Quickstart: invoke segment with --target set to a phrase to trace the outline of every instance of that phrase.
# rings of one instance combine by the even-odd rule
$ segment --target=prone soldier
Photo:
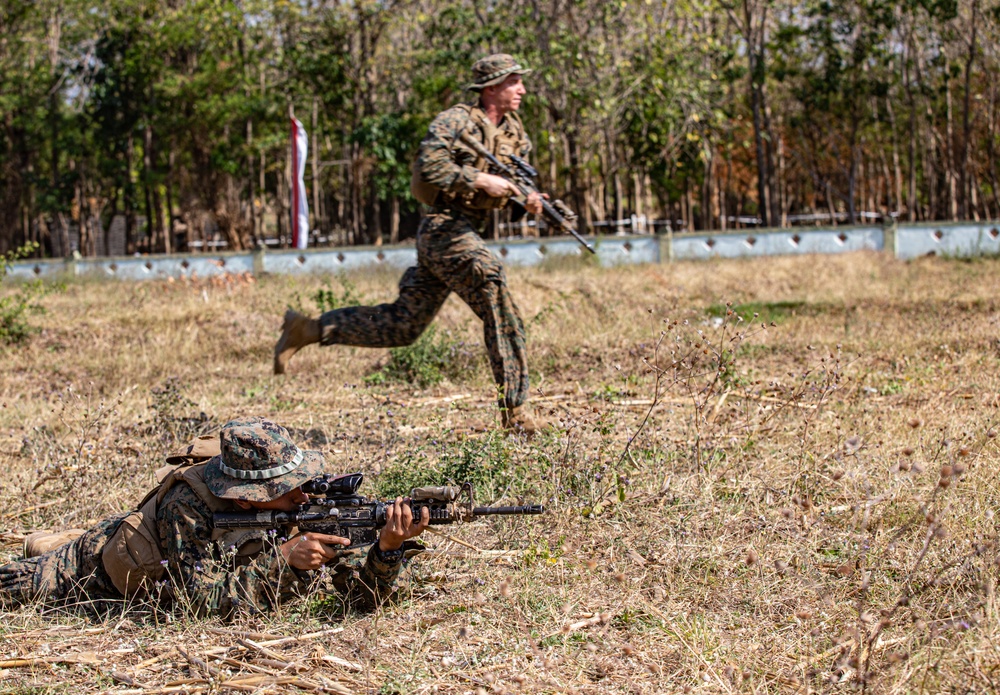
[[[402,565],[404,542],[422,533],[430,521],[426,511],[415,521],[410,506],[398,499],[386,509],[386,524],[364,559],[336,548],[351,544],[348,538],[316,533],[277,538],[273,531],[258,529],[216,529],[212,524],[213,514],[246,510],[290,511],[308,499],[299,486],[323,473],[325,462],[320,452],[300,450],[283,427],[259,418],[242,418],[226,423],[219,435],[220,453],[205,462],[173,468],[133,512],[106,519],[90,530],[65,533],[56,539],[64,544],[45,549],[45,536],[26,544],[26,558],[0,567],[0,605],[7,606],[31,602],[89,604],[138,596],[166,604],[182,603],[196,616],[220,615],[227,618],[238,612],[264,612],[318,587],[338,593],[349,606],[369,610],[390,595]],[[197,459],[197,441],[191,451],[178,458]]]
[[[530,434],[547,425],[528,412],[529,379],[523,322],[507,286],[503,265],[487,248],[480,236],[493,210],[506,207],[521,192],[511,181],[488,172],[488,163],[480,152],[463,141],[472,138],[508,166],[512,154],[526,161],[532,147],[517,112],[526,89],[521,78],[531,72],[508,54],[495,54],[477,61],[472,68],[474,80],[467,88],[481,95],[475,103],[457,105],[436,116],[419,148],[410,186],[416,199],[425,204],[427,213],[417,230],[417,265],[406,270],[399,284],[399,296],[393,303],[337,309],[312,319],[291,310],[285,314],[282,333],[275,347],[273,373],[284,374],[289,359],[307,344],[393,347],[409,345],[422,334],[451,292],[458,294],[483,322],[484,338],[494,379],[498,388],[501,420],[505,428]],[[525,210],[538,216],[543,210],[542,197],[534,191],[518,203]]]

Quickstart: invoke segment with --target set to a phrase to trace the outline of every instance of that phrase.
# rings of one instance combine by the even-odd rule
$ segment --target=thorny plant
[[[121,393],[110,403],[92,391],[82,395],[71,386],[59,395],[53,417],[59,424],[57,431],[49,427],[35,427],[32,436],[26,436],[22,442],[22,453],[32,459],[35,465],[36,479],[30,489],[31,493],[65,495],[72,493],[74,509],[81,510],[88,508],[83,499],[91,495],[97,504],[89,508],[90,514],[99,509],[114,508],[115,499],[108,496],[108,491],[118,488],[115,483],[127,475],[126,460],[138,456],[139,452],[116,420],[121,403],[128,393]]]
[[[181,380],[177,377],[170,377],[161,386],[151,389],[153,417],[153,424],[165,448],[169,448],[188,441],[200,435],[210,432],[215,426],[211,418],[201,410],[196,416],[189,413],[197,405],[183,394]]]
[[[352,351],[328,351],[326,373],[288,383],[301,391],[302,407],[285,413],[291,424],[335,433],[322,447],[335,470],[389,471],[404,451],[415,467],[470,469],[498,496],[552,503],[551,512],[528,522],[497,520],[448,531],[475,549],[437,539],[404,580],[411,590],[378,621],[347,614],[329,649],[366,665],[356,680],[372,691],[627,692],[930,692],[990,690],[996,673],[995,542],[996,439],[989,438],[995,395],[995,263],[968,282],[967,271],[929,259],[906,265],[855,255],[803,274],[804,260],[770,260],[748,279],[747,264],[719,261],[709,286],[703,265],[560,276],[571,321],[554,314],[536,326],[531,353],[546,370],[546,394],[534,393],[537,408],[559,413],[559,429],[529,441],[451,431],[493,400],[472,398],[448,405],[407,404],[408,386],[387,385],[383,394],[356,387],[366,372]],[[6,612],[3,635],[24,626],[40,637],[7,641],[6,659],[38,655],[42,640],[59,653],[91,648],[115,670],[157,687],[186,677],[204,691],[219,687],[204,671],[166,656],[173,644],[217,646],[220,622],[188,619],[183,611],[164,612],[160,626],[123,622],[114,644],[71,631],[55,638],[35,611]],[[160,370],[204,380],[203,399],[221,409],[238,407],[245,381],[258,378],[261,365],[234,364],[224,349],[206,349],[204,365],[171,364],[186,344],[178,338],[162,351]],[[736,305],[745,322],[705,321],[704,306],[723,291],[742,300],[816,298],[765,331]],[[46,666],[9,672],[20,687],[59,678],[91,691],[110,688],[109,669]],[[47,406],[23,416],[36,460],[46,447],[43,424],[67,453],[74,443]],[[303,624],[291,603],[278,621],[255,617],[234,628],[293,636],[327,618],[310,609]],[[12,508],[37,477],[31,460],[0,443],[17,482],[3,491]],[[83,488],[78,499],[15,518],[77,526],[83,518],[65,515],[93,500]],[[118,481],[135,499],[147,484],[136,461],[111,448],[102,450],[132,477]],[[251,323],[259,284],[223,301],[234,320]],[[16,351],[17,368],[37,379],[59,358]],[[119,392],[142,379],[149,366],[127,363],[110,381]],[[622,296],[653,296],[649,330]],[[177,321],[203,311],[202,301],[172,301],[169,308]],[[150,428],[124,429],[145,452],[160,446]],[[552,295],[522,282],[526,306],[542,306]],[[150,405],[147,391],[127,396],[126,412],[143,413]],[[837,315],[844,300],[852,304],[849,335]],[[31,398],[10,369],[5,388]],[[264,332],[255,349],[267,356],[275,335]],[[39,489],[49,503],[60,500],[51,480]],[[444,307],[445,320],[459,321],[465,307]],[[899,389],[868,387],[888,373]],[[381,291],[369,278],[357,278],[365,293]],[[959,281],[972,300],[951,301]],[[844,272],[865,278],[865,283],[843,283]],[[153,672],[129,670],[157,658]],[[20,402],[0,414],[11,424]],[[493,461],[514,475],[492,475]],[[665,315],[678,317],[673,329],[659,320]]]
[[[839,641],[840,653],[828,678],[834,682],[852,674],[854,682],[866,693],[886,666],[905,662],[910,656],[904,648],[880,654],[880,641],[886,631],[907,624],[914,644],[928,643],[950,630],[958,634],[976,624],[990,593],[998,541],[995,534],[972,541],[968,550],[955,556],[943,551],[935,558],[932,553],[934,544],[945,544],[950,536],[949,526],[962,526],[949,495],[950,489],[960,484],[997,432],[988,423],[981,433],[966,433],[950,439],[944,431],[939,431],[940,438],[917,449],[909,446],[902,448],[892,469],[896,477],[885,490],[876,495],[870,488],[865,499],[851,505],[851,530],[858,548],[856,557],[837,567],[838,575],[858,578],[856,607],[857,627]],[[923,539],[904,576],[896,596],[873,595],[872,579],[878,580],[884,557],[901,539],[919,534],[922,530]],[[883,541],[883,519],[875,513],[882,507],[899,504],[902,490],[914,484],[912,477],[926,470],[939,472],[922,499],[913,496],[913,507],[906,511],[908,518]],[[949,586],[958,588],[963,584],[984,589],[981,593],[974,591],[964,606],[951,608],[949,618],[933,630],[928,630],[924,616],[935,614],[935,594]],[[860,458],[867,446],[856,435],[845,442],[843,458]],[[925,426],[922,420],[913,417],[906,425],[915,432]],[[844,479],[845,472],[839,468],[830,475],[835,482]],[[806,675],[819,676],[819,670],[810,667]],[[920,453],[925,453],[924,461],[914,460]],[[868,466],[861,465],[855,471],[864,471]],[[926,596],[930,599],[926,604],[919,600]]]
[[[910,623],[926,633],[912,638],[914,648],[975,625],[991,590],[997,541],[996,535],[970,541],[966,550],[956,555],[933,549],[949,539],[948,525],[956,510],[948,503],[947,490],[960,482],[996,433],[990,421],[976,434],[966,433],[954,438],[941,430],[938,438],[921,446],[927,455],[923,462],[912,461],[916,449],[904,446],[891,470],[895,477],[886,483],[874,471],[885,470],[880,440],[875,447],[878,460],[861,462],[869,448],[863,436],[842,434],[845,428],[855,431],[872,430],[872,438],[880,438],[884,423],[859,420],[850,423],[837,417],[834,426],[842,448],[832,453],[822,451],[828,438],[819,436],[820,416],[832,413],[834,394],[855,388],[846,376],[839,344],[829,355],[808,346],[815,363],[786,375],[791,381],[773,379],[765,383],[739,368],[740,346],[769,328],[762,324],[755,325],[730,310],[713,331],[684,320],[669,320],[641,364],[652,378],[649,406],[627,437],[619,455],[592,473],[598,482],[582,512],[590,517],[629,499],[630,476],[649,477],[651,464],[661,459],[649,452],[657,447],[657,436],[641,437],[655,410],[681,397],[689,404],[682,437],[671,442],[686,448],[688,455],[672,458],[674,464],[685,460],[709,482],[724,478],[733,467],[747,464],[747,455],[760,448],[771,429],[783,419],[797,421],[799,473],[780,515],[794,522],[803,539],[844,536],[841,560],[832,567],[835,578],[857,578],[854,604],[856,628],[835,639],[833,649],[817,655],[812,648],[823,630],[812,628],[803,657],[803,676],[822,688],[846,678],[866,692],[884,668],[907,660],[907,650],[887,650],[880,641],[891,626]],[[779,558],[772,563],[779,576],[818,577],[828,573],[823,552],[816,556],[803,549],[791,563]],[[952,607],[950,619],[929,630],[926,617],[935,614],[942,589],[949,586],[967,594],[970,586],[975,589],[962,608]],[[893,557],[897,545],[924,527],[921,545],[908,563]],[[858,492],[845,491],[838,496],[860,494],[852,503],[829,506],[837,495],[827,487],[851,479]],[[921,500],[916,494],[924,485],[915,476],[932,467],[940,472]],[[904,574],[895,597],[885,595],[885,571]],[[743,560],[751,568],[760,566],[760,553],[751,544]],[[816,622],[811,610],[797,610],[795,619],[804,625]],[[676,466],[666,469],[659,495],[667,494]],[[851,521],[840,531],[839,512],[851,510]],[[924,426],[920,419],[911,419],[906,427],[914,433]],[[856,463],[845,479],[844,462]],[[728,460],[727,466],[713,467],[712,463]],[[555,492],[568,489],[562,479]],[[872,594],[873,582],[880,587],[877,595]],[[823,661],[833,654],[833,664]]]

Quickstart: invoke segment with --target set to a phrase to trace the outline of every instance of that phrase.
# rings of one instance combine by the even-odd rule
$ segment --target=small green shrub
[[[341,285],[340,292],[336,291],[328,284],[324,287],[317,290],[312,297],[317,306],[320,313],[346,307],[360,305],[362,301],[355,285],[343,275],[337,278]]]
[[[24,344],[38,329],[28,324],[27,317],[31,314],[42,314],[45,310],[37,301],[59,287],[58,285],[47,285],[40,280],[35,280],[21,285],[11,294],[0,296],[0,343],[8,345]],[[0,256],[0,282],[6,277],[11,262],[26,257],[38,249],[38,243],[32,242]]]
[[[482,359],[482,353],[476,347],[454,338],[450,331],[439,332],[432,325],[411,345],[390,349],[389,362],[365,378],[366,384],[377,385],[389,382],[399,382],[412,384],[422,389],[437,384],[447,379],[453,382],[459,382],[469,377]]]
[[[503,431],[493,431],[480,438],[463,440],[457,445],[451,445],[442,448],[437,461],[429,461],[425,451],[415,451],[401,458],[373,478],[374,490],[379,497],[386,498],[409,494],[412,488],[421,486],[472,483],[478,500],[488,500],[506,492],[517,494],[527,493],[533,477],[514,457],[512,440]]]
[[[775,302],[751,302],[739,304],[713,304],[707,308],[706,313],[711,317],[725,319],[729,310],[744,319],[744,321],[755,323],[780,323],[791,316],[802,315],[816,315],[825,308],[815,304],[808,304],[803,301],[777,301]]]

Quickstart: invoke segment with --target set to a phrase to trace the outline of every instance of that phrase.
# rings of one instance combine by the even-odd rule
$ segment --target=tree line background
[[[378,244],[414,236],[420,209],[409,194],[410,163],[429,122],[440,109],[472,96],[465,90],[473,60],[489,52],[510,52],[534,70],[522,110],[543,187],[578,210],[583,232],[600,222],[635,215],[668,222],[674,229],[720,229],[868,219],[945,220],[1000,218],[998,148],[998,4],[994,0],[349,0],[6,0],[0,6],[0,253],[34,240],[42,255],[65,255],[73,228],[82,254],[102,253],[100,237],[113,216],[123,216],[126,252],[180,251],[216,236],[234,250],[289,236],[289,115],[294,112],[309,133],[311,152],[306,174],[313,229],[328,244]]]

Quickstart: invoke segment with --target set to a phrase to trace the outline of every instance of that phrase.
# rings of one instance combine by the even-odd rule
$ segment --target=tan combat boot
[[[83,535],[86,531],[82,529],[69,529],[62,532],[39,531],[30,534],[25,538],[23,548],[23,555],[25,559],[39,556],[73,541]]]
[[[530,438],[538,432],[551,426],[545,419],[534,417],[527,405],[523,405],[510,408],[501,408],[501,418],[503,427],[513,434],[523,434]]]
[[[281,337],[275,347],[273,367],[273,372],[277,375],[284,374],[288,360],[300,349],[308,345],[320,342],[321,334],[321,328],[318,320],[312,319],[290,309],[286,313],[284,318]]]

